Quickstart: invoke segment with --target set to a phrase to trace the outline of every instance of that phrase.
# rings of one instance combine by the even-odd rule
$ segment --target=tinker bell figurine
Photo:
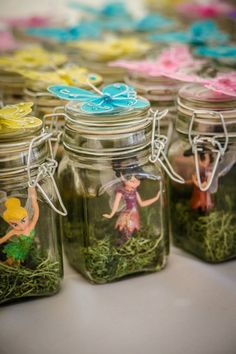
[[[123,175],[120,171],[116,172],[117,177],[120,177],[123,185],[117,188],[114,201],[111,212],[110,214],[103,214],[104,217],[109,219],[113,217],[119,208],[120,203],[123,199],[124,206],[120,212],[116,222],[115,227],[121,235],[121,239],[119,245],[123,244],[125,242],[132,236],[134,232],[140,230],[140,218],[138,208],[138,206],[143,207],[149,206],[154,203],[158,200],[160,195],[160,191],[158,191],[157,195],[150,199],[143,201],[138,193],[137,189],[140,185],[140,177],[137,171],[133,171],[129,174],[125,173]]]
[[[3,244],[9,240],[9,242],[4,246],[3,251],[7,257],[6,264],[10,266],[16,264],[18,265],[22,262],[24,262],[29,252],[32,245],[33,240],[35,236],[35,227],[39,217],[39,208],[37,200],[37,196],[36,191],[34,187],[28,187],[28,194],[32,204],[33,214],[32,218],[30,218],[28,212],[25,207],[21,207],[21,202],[18,198],[12,197],[8,198],[5,202],[6,209],[3,213],[3,218],[12,228],[6,235],[0,238],[0,244]]]

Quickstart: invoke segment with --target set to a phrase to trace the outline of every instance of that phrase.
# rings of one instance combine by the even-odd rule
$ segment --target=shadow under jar
[[[57,212],[58,194],[53,177],[56,164],[50,156],[47,142],[49,135],[42,132],[41,125],[37,127],[5,130],[4,134],[0,133],[0,262],[0,303],[10,302],[31,297],[36,297],[52,295],[59,291],[63,273],[61,240],[59,236]]]
[[[64,237],[64,248],[70,264],[90,281],[94,283],[106,283],[135,273],[159,271],[165,266],[169,248],[167,224],[165,185],[164,176],[158,165],[149,162],[153,118],[149,115],[149,107],[144,109],[128,109],[105,114],[84,114],[79,103],[70,102],[65,108],[66,118],[65,129],[63,141],[65,150],[65,154],[59,166],[59,178],[63,199],[68,210],[68,216],[62,220],[62,226]]]
[[[200,85],[192,84],[184,87],[179,91],[178,108],[178,115],[176,125],[176,129],[178,133],[178,140],[171,145],[169,152],[169,157],[175,170],[185,179],[185,184],[180,186],[170,181],[169,190],[169,195],[171,222],[171,232],[174,244],[179,247],[195,255],[201,259],[213,263],[217,263],[236,258],[236,195],[235,191],[236,167],[236,99],[210,90]]]

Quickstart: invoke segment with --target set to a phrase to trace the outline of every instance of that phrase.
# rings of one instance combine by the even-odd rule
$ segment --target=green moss
[[[236,215],[231,208],[231,198],[226,195],[225,197],[225,201],[227,205],[226,211],[216,209],[204,214],[190,209],[188,200],[181,200],[173,205],[172,214],[172,224],[174,243],[178,246],[198,256],[204,260],[215,263],[236,257]]]
[[[0,303],[23,298],[37,296],[44,296],[53,294],[58,291],[60,284],[60,280],[62,275],[62,271],[59,262],[53,261],[50,258],[44,259],[40,257],[34,258],[34,262],[28,259],[27,265],[9,266],[3,263],[0,263]]]
[[[77,230],[83,230],[83,226],[79,223],[71,225],[68,221],[65,226],[65,250],[71,265],[84,275],[91,281],[97,283],[104,283],[112,281],[134,273],[149,272],[160,270],[165,266],[167,250],[166,251],[163,235],[156,235],[153,231],[152,227],[143,229],[137,233],[126,242],[120,246],[116,246],[116,240],[114,236],[110,236],[105,233],[102,238],[98,236],[95,238],[95,229],[90,224],[89,233],[89,246],[84,246],[82,240],[82,234]]]

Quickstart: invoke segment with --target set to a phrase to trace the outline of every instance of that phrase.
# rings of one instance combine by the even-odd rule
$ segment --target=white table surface
[[[160,272],[135,277],[104,285],[92,285],[66,264],[65,269],[65,278],[60,292],[54,296],[0,307],[0,354],[138,354],[236,354],[236,261],[215,265],[206,264],[177,249],[173,248],[166,268]]]

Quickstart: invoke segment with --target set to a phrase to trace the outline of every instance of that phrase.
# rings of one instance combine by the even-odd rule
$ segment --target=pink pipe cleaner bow
[[[21,17],[17,18],[11,18],[1,19],[2,22],[4,22],[10,26],[15,27],[21,28],[32,27],[42,27],[49,26],[52,20],[50,17],[46,16],[40,16],[36,15],[38,16]]]
[[[151,77],[158,77],[163,76],[177,80],[189,82],[206,82],[196,75],[188,73],[204,62],[199,60],[194,60],[187,46],[183,45],[175,45],[163,51],[159,57],[154,61],[149,61],[145,60],[141,61],[135,61],[121,60],[109,63],[110,66],[116,66],[125,68],[129,71],[147,75]]]
[[[207,4],[189,3],[184,3],[177,6],[177,11],[185,16],[189,18],[214,18],[219,16],[228,14],[229,12],[233,10],[233,6],[229,4],[221,2],[222,1],[214,1],[214,2]]]
[[[212,79],[209,79],[204,85],[204,86],[213,91],[230,96],[236,97],[236,73],[235,71],[224,74],[221,74],[216,77]]]

